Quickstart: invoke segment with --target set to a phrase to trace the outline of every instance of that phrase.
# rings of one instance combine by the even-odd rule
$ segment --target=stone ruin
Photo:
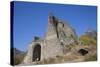
[[[60,20],[51,14],[49,14],[48,17],[48,26],[45,37],[43,39],[36,37],[35,36],[34,41],[32,41],[29,45],[28,51],[22,63],[25,64],[29,64],[33,63],[37,61],[41,61],[45,59],[51,58],[52,57],[56,57],[58,55],[64,55],[67,51],[65,50],[65,46],[68,45],[75,43],[77,40],[77,36],[74,29],[69,25],[63,21]]]

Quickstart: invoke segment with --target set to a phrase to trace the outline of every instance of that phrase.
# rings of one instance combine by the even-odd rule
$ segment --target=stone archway
[[[32,59],[33,63],[35,61],[40,61],[41,57],[41,48],[40,44],[36,44],[34,47],[33,51],[33,55]]]

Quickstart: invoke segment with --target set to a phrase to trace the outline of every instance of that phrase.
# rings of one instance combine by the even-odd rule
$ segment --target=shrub
[[[78,39],[84,43],[84,45],[86,45],[92,44],[96,45],[96,40],[87,36],[82,36]]]
[[[23,60],[25,55],[23,53],[22,55],[18,55],[14,57],[14,65],[16,65],[20,64]]]

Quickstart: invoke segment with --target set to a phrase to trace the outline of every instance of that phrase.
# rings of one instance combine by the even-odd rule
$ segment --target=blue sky
[[[20,50],[24,51],[27,50],[28,47],[30,42],[31,42],[34,37],[34,36],[38,36],[43,38],[43,37],[45,33],[47,28],[48,18],[48,13],[51,12],[53,13],[53,15],[62,20],[66,22],[71,26],[73,27],[71,28],[74,28],[78,36],[82,35],[86,30],[87,32],[87,29],[91,29],[96,30],[97,28],[97,7],[95,6],[88,6],[72,5],[56,4],[52,4],[44,3],[46,4],[41,3],[25,2],[21,2],[18,1],[14,2],[14,23],[13,21],[14,28],[13,33],[14,31],[14,47],[15,47]]]

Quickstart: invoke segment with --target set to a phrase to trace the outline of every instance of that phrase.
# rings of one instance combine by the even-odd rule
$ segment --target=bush
[[[23,53],[22,55],[18,55],[14,57],[14,65],[16,65],[20,64],[23,60],[25,55]]]
[[[94,44],[95,46],[97,44],[95,39],[91,38],[87,36],[82,36],[78,39],[84,43],[84,45]]]

